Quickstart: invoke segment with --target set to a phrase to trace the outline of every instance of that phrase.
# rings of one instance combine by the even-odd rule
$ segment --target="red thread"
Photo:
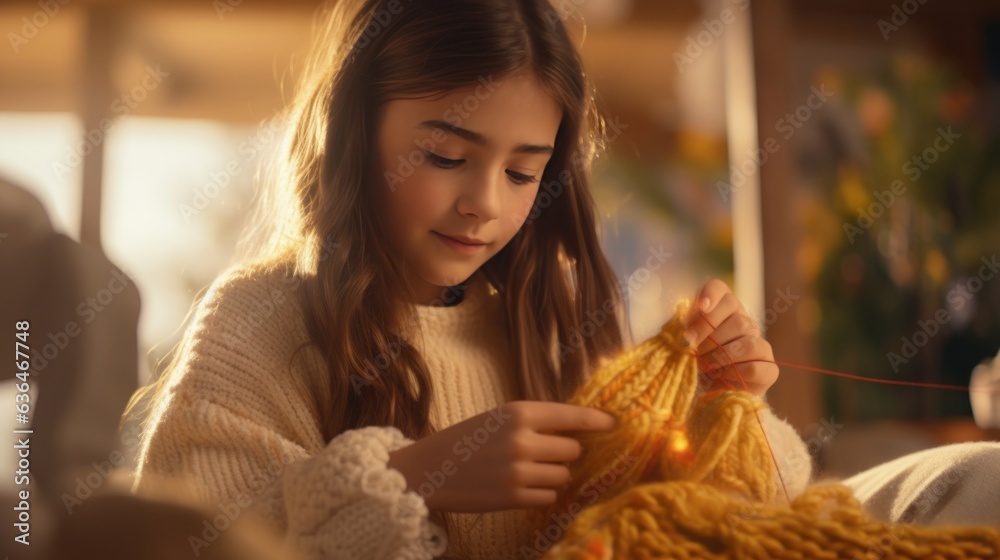
[[[767,363],[859,381],[900,386],[969,392],[995,390],[987,387],[974,389],[966,386],[921,382],[894,380],[869,377],[843,372],[798,364],[777,360],[749,360],[736,362],[725,348],[710,333],[706,338],[713,343],[717,349],[721,351],[729,363],[718,367],[709,364],[698,355],[697,348],[693,351],[700,368],[703,372],[712,374],[714,378],[721,379],[728,389],[734,389],[733,384],[722,375],[722,370],[729,366],[734,369],[744,390],[750,390],[737,366],[754,362]],[[775,464],[786,500],[790,501],[787,489],[780,471],[777,467],[777,461],[759,416],[756,417],[765,437],[772,460]],[[699,310],[704,321],[715,331],[717,327],[710,322],[704,312]]]
[[[908,381],[892,380],[878,378],[866,377],[858,375],[791,363],[776,360],[773,362],[767,362],[799,369],[810,371],[856,380],[877,383],[936,389],[970,392],[976,390],[966,386],[940,384]],[[979,390],[984,390],[993,391],[990,388],[983,388]]]
[[[787,503],[790,503],[790,497],[782,473],[778,467],[777,460],[772,447],[768,439],[759,414],[754,414],[760,428],[779,479],[784,497]],[[744,390],[750,391],[736,363],[725,348],[709,334],[707,338],[721,351],[729,362],[729,366],[735,370],[738,378]],[[704,312],[700,312],[703,318],[712,328],[713,333],[718,328],[710,322]],[[732,386],[726,378],[720,373],[719,376],[731,389]],[[697,353],[697,348],[694,349],[696,358],[700,362],[700,358]],[[716,371],[713,367],[713,373]]]

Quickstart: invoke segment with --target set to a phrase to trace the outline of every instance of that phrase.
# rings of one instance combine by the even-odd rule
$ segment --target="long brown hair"
[[[372,425],[393,425],[410,438],[421,438],[439,427],[429,426],[429,407],[433,389],[425,362],[412,346],[400,343],[400,334],[409,321],[411,294],[396,261],[383,248],[388,246],[375,212],[373,191],[383,179],[372,165],[377,151],[376,118],[379,108],[392,99],[430,97],[479,83],[480,78],[532,74],[563,109],[552,156],[544,171],[532,210],[515,237],[480,269],[501,297],[515,368],[518,399],[565,401],[599,359],[616,354],[623,346],[624,297],[600,246],[595,205],[587,184],[591,163],[604,144],[604,122],[595,108],[594,93],[559,13],[545,0],[343,0],[323,12],[316,47],[286,115],[289,123],[281,168],[274,173],[261,207],[266,210],[268,234],[245,248],[254,263],[266,265],[290,264],[302,282],[297,292],[311,340],[325,360],[328,371],[313,371],[307,381],[323,415],[321,423],[327,441],[345,430]],[[417,386],[412,388],[407,372],[411,372]]]

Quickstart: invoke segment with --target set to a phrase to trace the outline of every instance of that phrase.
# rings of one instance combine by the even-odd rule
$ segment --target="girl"
[[[540,556],[519,524],[528,509],[552,504],[581,450],[573,432],[611,429],[616,420],[604,412],[562,403],[602,361],[626,347],[622,295],[600,245],[587,175],[603,130],[579,57],[557,12],[544,0],[344,0],[337,4],[291,110],[286,163],[274,201],[291,206],[251,263],[229,269],[206,292],[167,373],[150,390],[152,413],[139,458],[135,487],[139,491],[160,476],[189,477],[194,494],[225,512],[252,510],[276,525],[308,558],[515,558]],[[770,348],[724,283],[710,280],[698,295],[702,313],[691,323],[690,340],[709,363],[727,362],[723,352],[740,357],[739,375],[760,395],[778,378]],[[785,422],[766,414],[765,423],[787,486],[794,492],[808,481],[811,465],[803,442]],[[714,383],[738,377],[730,367]]]

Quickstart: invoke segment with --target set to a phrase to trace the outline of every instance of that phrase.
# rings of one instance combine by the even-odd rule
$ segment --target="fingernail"
[[[699,306],[703,311],[707,311],[709,309],[711,302],[710,298],[706,297],[703,297],[699,302]]]

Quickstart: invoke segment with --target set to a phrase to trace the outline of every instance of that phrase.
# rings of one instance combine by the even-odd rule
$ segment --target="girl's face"
[[[529,215],[545,165],[550,159],[561,117],[561,108],[532,78],[511,76],[499,79],[484,76],[478,83],[435,100],[394,99],[381,108],[378,126],[378,175],[375,184],[379,218],[387,233],[392,253],[399,259],[420,304],[432,304],[443,296],[442,288],[463,282],[510,241]]]

